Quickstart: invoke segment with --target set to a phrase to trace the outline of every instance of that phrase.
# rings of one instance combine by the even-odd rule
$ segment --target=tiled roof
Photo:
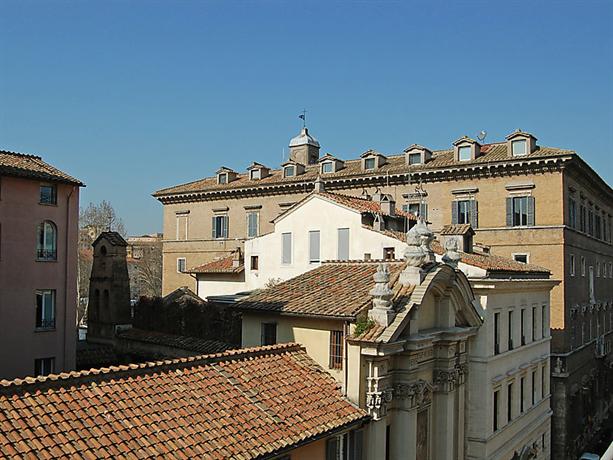
[[[152,331],[148,331],[132,328],[119,333],[118,337],[122,339],[147,343],[185,350],[195,352],[199,354],[208,354],[219,353],[234,348],[231,344],[215,340],[211,340],[194,337],[176,335]]]
[[[113,347],[110,345],[95,344],[83,341],[77,342],[76,359],[76,363],[77,369],[88,369],[96,367],[106,366],[112,363],[118,363],[118,358]]]
[[[537,265],[518,262],[510,258],[489,254],[481,254],[460,252],[461,256],[461,262],[470,265],[492,272],[507,272],[514,273],[541,274],[549,276],[551,270]],[[445,252],[439,241],[435,240],[432,244],[433,251],[441,256]]]
[[[162,301],[165,306],[172,304],[178,304],[182,305],[188,303],[192,303],[203,304],[206,302],[196,294],[190,289],[186,286],[183,286],[176,289],[170,293],[163,297]]]
[[[451,225],[446,225],[441,229],[440,234],[443,235],[463,235],[472,232],[473,235],[475,233],[470,224],[449,224]]]
[[[186,270],[186,273],[204,274],[213,273],[240,273],[244,271],[244,264],[242,263],[235,267],[233,265],[233,257],[231,254],[230,256],[209,262],[205,264]]]
[[[508,154],[506,143],[483,144],[480,156],[473,160],[459,162],[455,161],[452,149],[435,151],[430,161],[425,164],[411,165],[406,165],[404,154],[388,156],[385,164],[373,171],[363,171],[361,159],[344,161],[345,167],[336,172],[325,174],[322,178],[324,182],[328,179],[399,174],[444,169],[451,167],[465,168],[466,166],[510,162],[521,162],[534,159],[571,155],[575,154],[575,151],[540,146],[533,152],[521,157],[514,158]],[[283,177],[282,169],[271,170],[268,176],[259,180],[250,180],[248,173],[238,174],[237,178],[226,184],[217,184],[217,177],[209,177],[184,184],[162,189],[155,192],[153,196],[160,197],[167,195],[249,188],[309,181],[314,182],[320,173],[320,165],[306,165],[304,173],[290,177]]]
[[[263,311],[284,314],[307,316],[318,316],[344,318],[354,318],[359,313],[371,305],[372,298],[368,292],[374,287],[373,275],[381,261],[350,261],[348,262],[325,262],[319,267],[267,289],[261,290],[236,303],[236,307],[244,311]],[[389,262],[392,281],[396,278],[404,265],[404,262]]]
[[[334,201],[337,203],[364,213],[366,212],[376,214],[389,215],[382,211],[380,203],[369,199],[336,193],[326,192],[315,193]],[[416,217],[412,214],[405,212],[400,209],[395,209],[395,216],[407,217],[416,221]]]
[[[117,232],[113,231],[105,231],[100,234],[92,244],[94,247],[100,239],[104,238],[111,244],[115,246],[122,246],[127,247],[127,243],[123,237]]]
[[[343,398],[334,379],[313,361],[298,344],[287,344],[225,352],[215,355],[109,368],[12,381],[0,381],[0,455],[7,458],[232,458],[243,459],[268,458],[302,442],[323,437],[337,429],[363,423],[369,416]]]
[[[79,185],[83,185],[80,181],[52,166],[45,162],[38,156],[24,154],[0,150],[0,175],[15,176],[35,179],[40,180],[64,182]]]

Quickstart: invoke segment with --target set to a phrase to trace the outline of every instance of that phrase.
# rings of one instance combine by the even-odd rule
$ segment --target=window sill
[[[49,262],[53,263],[57,263],[57,259],[42,259],[36,258],[35,261],[38,262],[48,263]]]
[[[52,332],[56,331],[56,328],[54,327],[35,327],[34,331],[35,333],[44,332]]]
[[[58,207],[57,203],[47,203],[39,202],[38,204],[42,206],[47,206]]]

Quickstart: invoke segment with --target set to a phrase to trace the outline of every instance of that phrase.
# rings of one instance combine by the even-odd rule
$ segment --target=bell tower
[[[307,165],[316,164],[319,159],[320,144],[314,137],[310,135],[306,126],[303,126],[299,135],[291,139],[289,146],[290,152],[290,160],[292,160],[303,165]]]
[[[88,310],[88,329],[87,338],[88,342],[112,344],[117,330],[131,327],[130,286],[127,265],[127,243],[118,232],[102,232],[92,244],[93,248],[93,261],[90,282]]]

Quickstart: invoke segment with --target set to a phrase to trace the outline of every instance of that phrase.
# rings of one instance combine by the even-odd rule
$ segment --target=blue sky
[[[534,132],[541,144],[576,149],[609,184],[613,184],[613,2],[608,1],[320,2],[263,1],[259,2],[211,1],[0,1],[0,148],[43,155],[46,160],[86,182],[81,202],[111,200],[131,234],[161,231],[162,206],[149,195],[157,189],[211,175],[221,164],[243,171],[252,160],[276,167],[289,140],[300,128],[299,112],[306,107],[309,127],[322,145],[322,150],[349,159],[370,148],[393,154],[414,143],[445,149],[460,135],[488,131],[487,141],[498,141],[517,127]]]

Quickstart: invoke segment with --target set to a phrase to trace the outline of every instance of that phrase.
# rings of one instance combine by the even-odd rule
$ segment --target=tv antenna
[[[487,131],[483,130],[481,130],[477,137],[478,137],[479,141],[482,142],[484,141],[487,136]]]

